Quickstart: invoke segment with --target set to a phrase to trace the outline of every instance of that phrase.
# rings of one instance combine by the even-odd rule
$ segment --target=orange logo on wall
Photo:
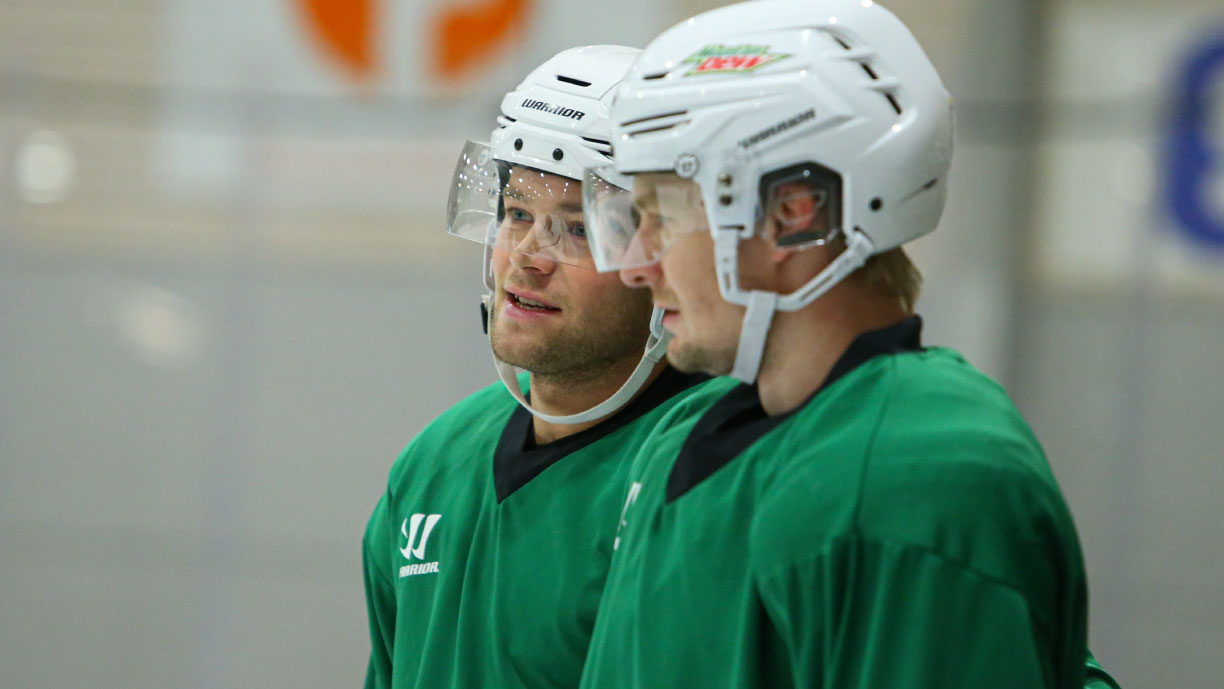
[[[366,83],[372,80],[378,69],[375,57],[374,34],[375,19],[374,6],[377,0],[296,0],[296,4],[302,13],[319,46],[330,59],[356,80]]]
[[[430,72],[441,81],[451,81],[465,77],[494,55],[516,31],[523,27],[529,0],[482,0],[472,4],[455,7],[446,5],[431,17],[429,26],[423,28],[422,33],[432,43]],[[376,45],[376,25],[382,0],[294,0],[317,44],[326,57],[356,81],[365,84],[375,80],[382,68]]]
[[[523,27],[528,1],[524,0],[482,0],[482,2],[464,7],[449,8],[435,17],[435,24],[440,31],[434,34],[439,42],[435,54],[435,72],[445,79],[462,77],[496,52],[515,31]]]

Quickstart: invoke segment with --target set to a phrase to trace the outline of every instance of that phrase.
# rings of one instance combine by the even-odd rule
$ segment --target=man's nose
[[[545,273],[551,273],[556,269],[557,261],[533,249],[531,253],[524,252],[517,247],[512,249],[510,259],[511,263],[516,269],[525,270],[530,270]]]
[[[620,269],[619,273],[622,281],[626,286],[636,288],[654,286],[661,275],[659,264],[661,258],[658,243],[658,231],[649,221],[643,220],[638,229],[630,238],[624,256],[629,261],[642,264],[636,267]]]
[[[556,244],[559,238],[558,221],[550,216],[542,216],[536,218],[532,224],[531,229],[522,235],[515,244],[515,249],[530,253]]]
[[[629,268],[623,268],[619,270],[619,275],[623,283],[627,286],[633,288],[640,288],[653,287],[657,286],[661,274],[661,270],[658,260],[647,265]]]
[[[546,216],[538,219],[533,224],[531,230],[525,233],[509,248],[511,253],[511,263],[518,268],[530,268],[550,272],[555,268],[556,261],[544,250],[554,242],[549,241],[551,230],[552,220]]]
[[[544,251],[536,243],[528,244],[522,242],[511,251],[511,264],[518,269],[529,270],[545,273],[551,273],[556,269],[557,261]]]

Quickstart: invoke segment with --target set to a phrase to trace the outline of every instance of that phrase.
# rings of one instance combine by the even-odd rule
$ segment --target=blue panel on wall
[[[1197,242],[1224,250],[1224,214],[1214,200],[1224,195],[1224,190],[1212,188],[1212,181],[1224,179],[1224,170],[1219,170],[1224,152],[1224,141],[1214,140],[1211,128],[1213,106],[1220,107],[1212,98],[1224,90],[1224,29],[1193,45],[1181,67],[1176,84],[1168,148],[1165,192],[1170,208],[1179,228]],[[1215,116],[1224,118],[1223,112]]]

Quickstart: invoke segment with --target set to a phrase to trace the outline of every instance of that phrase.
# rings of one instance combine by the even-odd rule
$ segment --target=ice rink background
[[[433,415],[494,378],[477,316],[479,249],[443,234],[446,184],[463,139],[487,137],[501,94],[543,58],[570,45],[609,42],[641,45],[663,28],[714,3],[629,0],[610,13],[606,3],[493,0],[457,8],[436,0],[330,3],[319,0],[3,0],[0,4],[0,684],[6,688],[193,689],[356,686],[362,679],[368,646],[359,559],[360,534],[396,453]],[[1207,2],[898,0],[888,5],[913,27],[958,100],[958,140],[948,211],[939,230],[913,247],[928,284],[920,303],[929,342],[954,346],[1005,384],[1042,439],[1077,519],[1089,566],[1093,650],[1126,688],[1213,686],[1224,672],[1224,507],[1224,241],[1195,241],[1167,210],[1169,119],[1188,56],[1224,43],[1224,12]],[[1224,157],[1224,71],[1221,66],[1205,88],[1207,148]],[[1201,204],[1224,227],[1224,164],[1215,162],[1202,185]]]

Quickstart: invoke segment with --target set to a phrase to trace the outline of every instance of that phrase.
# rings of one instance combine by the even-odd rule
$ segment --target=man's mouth
[[[664,314],[662,318],[661,323],[665,326],[670,323],[674,323],[679,314],[678,310],[664,307],[656,303],[656,307],[664,309]]]
[[[548,304],[507,290],[507,297],[510,302],[516,306],[525,310],[532,311],[560,311],[561,309]]]

